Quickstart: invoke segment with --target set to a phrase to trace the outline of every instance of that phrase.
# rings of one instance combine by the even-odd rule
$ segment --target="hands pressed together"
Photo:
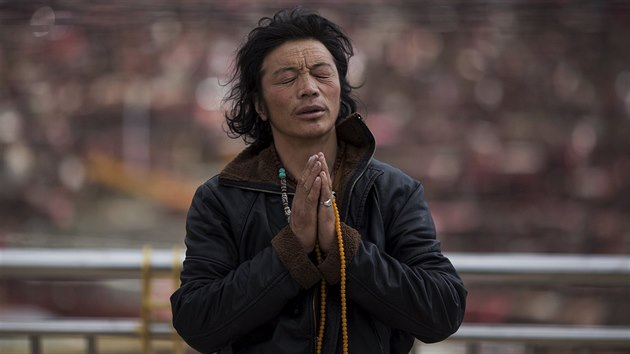
[[[320,152],[310,157],[299,178],[295,195],[292,202],[290,227],[301,243],[307,253],[313,251],[317,242],[323,254],[326,254],[336,246],[335,229],[335,220],[333,209],[328,201],[332,199],[332,182],[329,170],[324,154]]]

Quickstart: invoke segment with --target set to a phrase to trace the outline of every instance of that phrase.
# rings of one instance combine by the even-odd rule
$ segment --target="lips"
[[[307,105],[309,106],[304,106],[299,108],[296,112],[296,115],[301,116],[306,116],[317,115],[324,112],[325,111],[325,107],[320,105]]]

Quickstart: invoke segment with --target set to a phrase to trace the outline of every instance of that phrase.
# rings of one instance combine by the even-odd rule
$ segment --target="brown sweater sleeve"
[[[330,284],[336,284],[340,281],[341,275],[340,269],[341,259],[338,247],[335,247],[318,267],[325,280]],[[349,265],[357,251],[361,241],[361,237],[358,231],[344,223],[341,223],[342,237],[344,248],[346,266]]]
[[[310,259],[297,238],[288,225],[273,238],[271,242],[282,263],[286,266],[290,274],[294,279],[302,288],[307,289],[311,287],[321,280],[322,276],[314,263]]]

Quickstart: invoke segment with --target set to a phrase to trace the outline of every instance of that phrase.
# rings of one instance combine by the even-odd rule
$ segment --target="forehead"
[[[334,60],[331,54],[325,46],[319,41],[312,39],[305,39],[303,40],[295,40],[286,42],[276,48],[269,53],[263,62],[262,68],[264,72],[281,67],[300,67],[304,65],[309,66],[324,63],[334,65]]]

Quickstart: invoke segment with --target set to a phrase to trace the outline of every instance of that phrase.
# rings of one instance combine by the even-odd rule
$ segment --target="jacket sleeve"
[[[224,196],[220,198],[208,181],[197,190],[188,213],[186,224],[186,256],[181,274],[181,286],[171,297],[174,328],[191,347],[203,353],[217,351],[260,325],[268,322],[280,312],[288,300],[298,295],[301,287],[282,262],[274,247],[267,247],[250,259],[242,262],[239,257],[239,252],[231,221],[225,212],[234,201]]]
[[[436,240],[435,230],[431,215],[423,196],[423,186],[416,182],[411,185],[394,187],[390,184],[386,188],[394,188],[398,191],[380,193],[382,203],[385,198],[386,204],[380,206],[389,213],[383,228],[373,227],[367,232],[384,232],[384,235],[362,235],[362,241],[347,271],[349,298],[382,322],[394,328],[402,330],[427,343],[441,341],[457,331],[463,319],[467,292],[462,281],[450,261],[441,254],[439,241]],[[365,240],[384,240],[384,246],[376,244]]]

